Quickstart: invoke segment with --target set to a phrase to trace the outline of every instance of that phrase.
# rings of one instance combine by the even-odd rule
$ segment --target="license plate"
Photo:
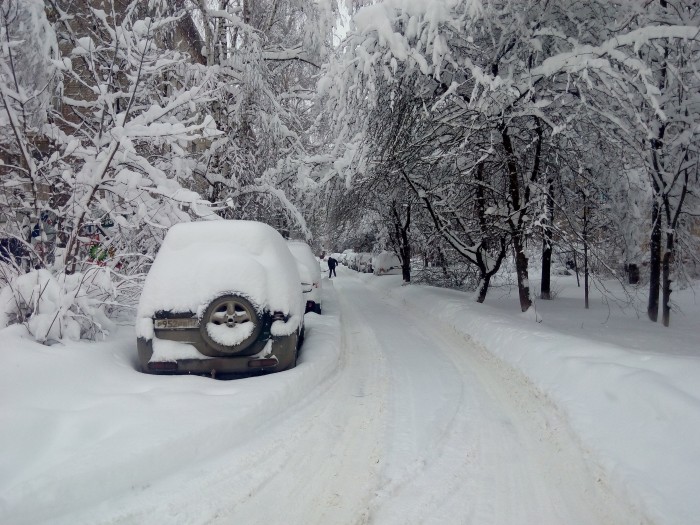
[[[197,328],[199,325],[199,320],[196,318],[174,318],[172,319],[156,319],[154,325],[155,329],[184,329]]]

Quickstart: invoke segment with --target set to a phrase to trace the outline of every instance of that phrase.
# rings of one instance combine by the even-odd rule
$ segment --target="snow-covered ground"
[[[387,280],[375,282],[390,294],[401,299],[409,310],[428,311],[443,323],[483,346],[490,352],[520,371],[564,413],[569,424],[594,462],[602,468],[613,487],[655,523],[683,524],[700,523],[700,499],[696,496],[700,482],[700,303],[693,289],[673,292],[677,310],[672,313],[671,329],[646,321],[646,313],[605,297],[611,294],[623,298],[622,291],[613,283],[607,283],[606,293],[592,289],[589,311],[583,308],[583,293],[574,276],[555,277],[556,300],[536,301],[535,308],[524,314],[518,311],[515,289],[509,296],[495,288],[483,306],[464,301],[464,293],[448,290],[413,286],[401,287]],[[640,288],[635,304],[642,309],[645,305],[644,290]],[[531,278],[531,284],[537,291],[540,282]]]
[[[22,326],[0,330],[0,523],[277,523],[302,524],[390,523],[549,524],[650,523],[682,525],[699,522],[700,500],[694,493],[700,485],[700,308],[690,291],[676,294],[683,313],[674,314],[670,330],[604,304],[597,294],[586,312],[572,278],[558,278],[556,301],[536,303],[536,313],[518,314],[515,298],[494,290],[485,305],[476,305],[463,292],[402,285],[400,276],[361,275],[341,267],[336,280],[324,280],[324,315],[307,314],[307,338],[298,368],[278,374],[232,381],[217,381],[201,377],[157,377],[136,372],[134,327],[124,327],[106,342],[44,346],[31,342]]]

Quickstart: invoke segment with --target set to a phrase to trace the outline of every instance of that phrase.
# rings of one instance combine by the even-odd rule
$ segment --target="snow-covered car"
[[[295,367],[303,336],[304,301],[300,278],[295,260],[281,235],[270,226],[258,222],[219,220],[177,224],[169,230],[146,278],[137,313],[136,332],[140,366],[144,372],[160,374],[244,374],[285,370]]]
[[[299,274],[306,301],[305,312],[313,312],[321,314],[321,268],[319,262],[314,255],[312,250],[309,245],[302,241],[290,240],[288,246],[290,251],[296,260]]]
[[[344,263],[347,267],[351,269],[356,270],[356,266],[357,258],[359,254],[355,252],[350,252],[346,254],[344,259]]]
[[[357,271],[365,273],[372,273],[373,269],[372,265],[372,261],[373,257],[371,253],[366,252],[362,252],[357,255],[355,263]]]
[[[374,274],[377,275],[394,274],[401,273],[401,263],[397,255],[391,252],[383,251],[372,258],[372,263]]]
[[[337,260],[341,264],[349,267],[353,258],[355,254],[354,250],[350,249],[345,249],[339,256]]]

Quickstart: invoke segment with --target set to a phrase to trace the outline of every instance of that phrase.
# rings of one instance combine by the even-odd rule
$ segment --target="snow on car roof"
[[[288,244],[289,249],[298,263],[298,268],[300,275],[302,281],[311,284],[321,282],[321,273],[320,266],[308,244],[302,241],[290,240]]]
[[[259,308],[265,307],[272,311],[280,311],[292,315],[303,315],[303,300],[299,275],[295,261],[281,235],[270,226],[255,221],[217,220],[177,224],[169,230],[146,279],[139,304],[138,317],[151,317],[159,310],[178,312],[190,311],[201,315],[209,302],[217,297],[227,293],[238,293],[244,295]]]

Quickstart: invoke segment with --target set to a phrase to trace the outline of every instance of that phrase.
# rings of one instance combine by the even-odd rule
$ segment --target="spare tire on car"
[[[259,336],[263,326],[262,320],[256,309],[249,300],[239,295],[227,294],[214,299],[205,310],[200,325],[201,338],[211,347],[220,352],[230,354],[246,349]]]

